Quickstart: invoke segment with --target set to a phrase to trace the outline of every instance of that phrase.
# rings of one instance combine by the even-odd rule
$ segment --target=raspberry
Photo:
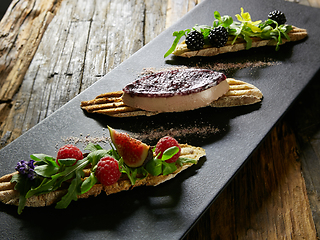
[[[208,36],[208,38],[212,46],[215,47],[219,48],[224,46],[227,43],[228,39],[228,33],[226,29],[224,27],[220,26],[211,30]]]
[[[169,136],[164,136],[166,137],[161,138],[158,142],[156,146],[155,153],[157,156],[160,152],[160,154],[158,158],[161,158],[163,154],[164,151],[169,148],[175,146],[179,148],[179,152],[177,153],[171,158],[165,161],[168,163],[176,162],[179,157],[181,153],[181,148],[176,139],[173,138]]]
[[[203,48],[204,44],[204,39],[203,34],[199,32],[194,30],[195,31],[191,31],[187,36],[185,42],[187,44],[187,48],[191,50],[198,50],[202,48]]]
[[[60,166],[58,159],[63,159],[72,158],[78,160],[76,161],[83,159],[83,155],[79,148],[71,144],[67,144],[67,145],[61,147],[58,151],[56,161],[59,166]],[[76,163],[77,162],[73,163],[76,164]]]
[[[97,165],[97,170],[96,168],[95,174],[99,182],[106,186],[112,185],[118,181],[121,175],[121,173],[119,170],[119,166],[117,161],[113,158],[109,156],[107,156],[100,159]]]

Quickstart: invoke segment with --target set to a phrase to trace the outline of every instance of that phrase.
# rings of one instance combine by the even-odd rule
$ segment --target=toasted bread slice
[[[160,113],[156,112],[145,111],[137,108],[133,108],[125,105],[121,99],[122,91],[112,92],[99,95],[93,100],[85,101],[81,102],[81,108],[85,110],[90,113],[96,113],[108,115],[114,117],[123,117],[146,116],[150,116],[155,115]],[[226,94],[210,104],[210,106],[215,107],[226,107],[246,105],[253,104],[259,102],[262,98],[262,94],[260,90],[254,86],[245,82],[237,80],[230,78],[226,78],[229,85],[229,90]]]
[[[260,102],[263,96],[262,92],[256,87],[254,85],[241,81],[229,78],[227,80],[229,84],[229,91],[224,95],[215,101],[214,101],[209,105],[212,107],[230,107],[246,105],[250,105],[255,103]]]
[[[182,43],[178,44],[176,48],[173,53],[174,55],[189,58],[197,56],[213,56],[225,53],[241,51],[246,49],[246,42],[242,38],[238,38],[234,44],[231,44],[234,39],[230,36],[227,43],[225,46],[218,48],[212,47],[209,45],[204,46],[204,48],[196,51],[192,51],[188,49],[184,40]],[[304,39],[308,35],[306,29],[299,28],[293,26],[293,28],[288,34],[290,41],[298,41]],[[274,46],[277,44],[275,40],[272,39],[268,40],[263,40],[259,38],[252,38],[252,48],[260,47],[265,46]],[[285,38],[283,38],[281,45],[289,41]]]
[[[177,164],[177,170],[169,175],[165,175],[154,176],[150,175],[143,179],[140,179],[136,181],[135,185],[131,185],[130,180],[123,178],[116,183],[110,186],[105,186],[99,183],[95,184],[89,191],[83,194],[78,196],[78,198],[87,198],[91,196],[98,196],[103,190],[107,195],[119,192],[132,189],[132,188],[144,185],[147,186],[156,186],[175,177],[179,173],[193,165],[192,163],[188,163],[181,166]],[[18,206],[19,202],[19,192],[14,189],[15,183],[11,183],[10,181],[13,175],[19,172],[15,172],[4,176],[0,178],[0,201],[5,204],[16,205]],[[53,204],[59,201],[67,192],[67,188],[55,191],[37,196],[33,196],[27,199],[26,206],[31,207],[39,207],[48,206]],[[199,147],[195,147],[187,144],[180,144],[181,148],[181,157],[185,157],[193,159],[198,161],[202,157],[206,154],[204,149]],[[88,177],[89,171],[85,172]]]

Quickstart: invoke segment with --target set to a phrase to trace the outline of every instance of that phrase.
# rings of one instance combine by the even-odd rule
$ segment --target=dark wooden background
[[[11,1],[1,0],[0,6],[1,14],[8,8],[0,23],[0,143],[2,148],[52,113],[126,59],[202,1],[192,0],[45,0],[15,0]],[[320,126],[319,93],[320,87],[318,74],[310,85],[245,166],[221,194],[212,206],[192,229],[185,239],[316,239],[320,228],[320,208],[319,199],[320,177]],[[320,7],[320,0],[301,0],[298,4]]]

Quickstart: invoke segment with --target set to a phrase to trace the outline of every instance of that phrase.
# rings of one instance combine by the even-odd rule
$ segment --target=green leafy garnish
[[[175,51],[176,48],[179,43],[180,39],[184,36],[186,37],[190,31],[195,30],[203,34],[205,43],[205,47],[210,47],[210,43],[208,40],[208,36],[211,30],[219,26],[224,27],[227,31],[229,36],[233,37],[231,44],[235,43],[238,37],[240,37],[246,41],[246,49],[250,49],[252,45],[252,38],[257,37],[263,39],[273,39],[277,42],[275,51],[279,51],[279,46],[282,42],[282,38],[290,39],[287,33],[292,30],[292,25],[278,25],[278,23],[270,19],[263,22],[260,20],[252,21],[251,16],[248,12],[244,12],[244,8],[241,8],[241,13],[235,15],[237,21],[234,21],[232,17],[227,15],[221,16],[219,12],[215,11],[213,15],[215,19],[213,22],[212,26],[201,25],[201,26],[196,25],[191,29],[176,31],[172,34],[175,38],[173,43],[169,50],[164,55],[165,58]]]

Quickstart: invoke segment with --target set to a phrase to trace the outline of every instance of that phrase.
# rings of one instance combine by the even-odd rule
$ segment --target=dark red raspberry
[[[177,153],[171,158],[165,161],[168,163],[176,162],[179,157],[181,153],[181,148],[176,139],[173,138],[169,136],[164,136],[166,137],[161,138],[158,142],[156,146],[155,153],[157,156],[160,152],[160,154],[158,158],[161,158],[163,154],[164,151],[169,148],[175,146],[179,148],[179,152]]]
[[[58,151],[56,161],[58,165],[60,165],[58,161],[58,159],[65,159],[72,158],[78,160],[76,161],[83,159],[83,155],[80,149],[77,147],[71,144],[67,144],[67,145],[61,147]]]
[[[118,181],[121,175],[121,173],[119,170],[119,166],[117,161],[113,158],[109,156],[108,156],[101,158],[98,163],[95,173],[95,174],[99,182],[106,186],[112,185]]]

